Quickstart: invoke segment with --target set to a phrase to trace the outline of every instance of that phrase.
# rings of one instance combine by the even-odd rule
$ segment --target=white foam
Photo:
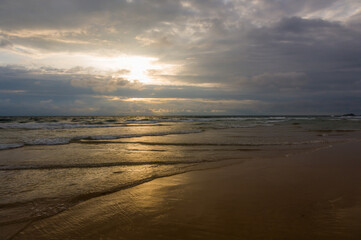
[[[42,139],[37,139],[30,141],[26,142],[27,145],[58,145],[69,144],[71,140],[71,138],[40,138]]]
[[[51,123],[47,122],[49,123],[0,123],[0,128],[7,129],[63,129],[84,128],[98,128],[113,127],[117,127],[122,126],[121,124],[117,124],[113,123],[109,124],[110,123],[98,124],[77,123]]]
[[[203,131],[201,130],[190,130],[186,131],[185,129],[185,131],[163,132],[153,133],[137,134],[133,134],[111,135],[107,135],[85,136],[78,136],[70,138],[65,137],[53,138],[41,138],[25,142],[26,145],[61,145],[68,144],[73,140],[91,139],[92,140],[110,140],[124,138],[131,138],[147,136],[162,136],[174,134],[183,134],[198,133]],[[19,146],[20,147],[24,145]]]

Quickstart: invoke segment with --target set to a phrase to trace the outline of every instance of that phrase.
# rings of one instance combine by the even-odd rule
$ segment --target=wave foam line
[[[268,143],[229,143],[231,144],[224,143],[226,144],[220,143],[177,143],[157,142],[153,142],[131,141],[108,141],[88,140],[83,140],[79,142],[81,143],[88,144],[139,144],[143,145],[160,146],[186,146],[184,147],[191,146],[210,146],[231,147],[252,147],[273,146],[280,146],[303,145],[312,144],[323,143],[327,143],[330,141],[322,140],[305,141],[301,142],[290,142]]]
[[[58,169],[81,168],[98,168],[107,167],[124,166],[128,166],[151,165],[166,165],[189,164],[195,164],[200,163],[215,162],[211,160],[203,160],[201,161],[160,161],[138,162],[121,162],[99,163],[93,163],[79,164],[49,165],[33,165],[11,166],[0,166],[0,170],[4,171],[27,170],[54,170]]]
[[[66,137],[52,138],[43,138],[25,142],[24,144],[0,144],[0,150],[3,150],[15,148],[19,148],[24,146],[43,145],[64,145],[69,144],[72,142],[78,142],[82,140],[96,141],[97,140],[110,140],[126,138],[132,138],[148,136],[163,136],[175,134],[184,134],[199,133],[203,131],[201,130],[191,130],[187,131],[183,131],[165,132],[154,133],[138,134],[107,135],[91,136],[78,136],[70,138]]]
[[[19,148],[24,146],[24,144],[0,144],[0,150],[5,150],[10,149]]]

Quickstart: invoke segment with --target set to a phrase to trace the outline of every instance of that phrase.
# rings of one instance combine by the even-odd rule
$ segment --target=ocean
[[[107,117],[93,116],[95,117],[0,117],[0,226],[8,226],[14,224],[26,224],[38,219],[52,216],[86,200],[126,189],[154,179],[191,171],[198,171],[237,164],[257,158],[270,159],[284,157],[328,147],[336,143],[356,140],[356,131],[361,130],[361,117],[325,116],[170,116],[141,116]]]

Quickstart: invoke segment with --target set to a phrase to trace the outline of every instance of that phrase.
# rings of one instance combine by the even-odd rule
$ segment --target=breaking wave
[[[183,130],[185,131],[162,132],[151,133],[139,134],[131,134],[105,135],[83,136],[68,137],[46,138],[42,138],[26,141],[22,144],[0,144],[0,150],[3,150],[22,147],[28,145],[63,145],[82,140],[110,140],[126,138],[132,138],[148,136],[163,136],[175,134],[184,134],[199,133],[203,130]]]

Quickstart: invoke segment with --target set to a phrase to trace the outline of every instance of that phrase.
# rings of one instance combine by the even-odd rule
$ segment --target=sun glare
[[[97,58],[93,60],[98,63],[96,67],[106,71],[110,71],[114,72],[113,77],[125,77],[130,80],[134,81],[138,81],[145,84],[151,84],[157,81],[147,74],[149,70],[163,70],[164,66],[156,63],[158,59],[156,58],[143,57],[133,56],[121,56],[123,57],[107,58]]]
[[[39,66],[43,65],[58,68],[65,68],[70,69],[76,67],[82,67],[86,69],[92,69],[95,74],[109,75],[115,78],[122,77],[132,81],[138,81],[144,84],[150,84],[161,85],[169,83],[155,76],[158,74],[161,75],[173,75],[179,67],[178,65],[160,63],[158,58],[123,55],[115,57],[101,57],[92,55],[80,54],[71,54],[57,53],[55,54],[42,54],[38,56],[37,62]]]

